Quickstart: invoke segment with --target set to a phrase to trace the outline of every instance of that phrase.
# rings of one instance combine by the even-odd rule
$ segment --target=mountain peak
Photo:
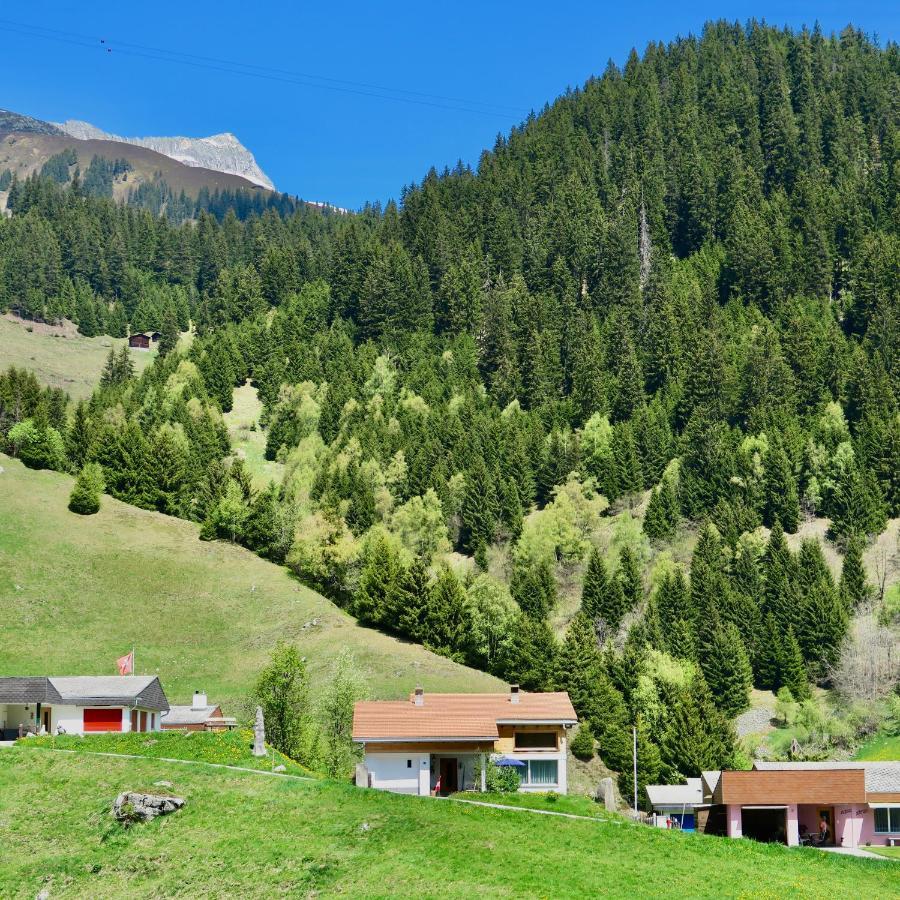
[[[125,137],[105,132],[90,123],[71,119],[61,123],[53,123],[57,128],[75,138],[82,140],[104,140],[121,142],[149,148],[189,166],[201,167],[240,176],[258,185],[276,191],[274,184],[259,166],[250,150],[245,147],[233,133],[228,132],[197,138],[181,136],[167,137]]]

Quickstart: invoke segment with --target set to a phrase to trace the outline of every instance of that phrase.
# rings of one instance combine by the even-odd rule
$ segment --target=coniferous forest
[[[718,22],[694,37],[650,46],[534,114],[470,166],[430,172],[395,202],[345,215],[303,207],[200,211],[188,219],[113,201],[48,173],[11,186],[11,217],[0,222],[0,307],[50,321],[70,317],[86,335],[160,330],[161,355],[138,379],[125,352],[111,355],[94,397],[76,406],[20,370],[0,376],[0,431],[5,449],[30,465],[74,472],[99,464],[108,494],[139,506],[199,521],[204,538],[236,541],[291,570],[358,618],[530,689],[566,688],[612,770],[629,769],[632,724],[639,730],[644,783],[735,763],[738,750],[731,718],[747,708],[750,687],[788,691],[795,702],[839,682],[855,615],[873,601],[861,553],[900,511],[900,51],[849,28],[839,35]],[[284,462],[284,481],[260,491],[230,448],[221,414],[249,378],[262,401],[268,458]],[[835,578],[815,537],[792,550],[786,539],[812,516],[830,520],[826,539],[843,557],[843,575]],[[698,536],[689,566],[680,565],[665,548],[685,532]],[[575,577],[581,606],[560,623],[560,593]],[[621,516],[610,547],[596,540],[602,522]],[[177,342],[190,323],[197,335],[185,350]]]

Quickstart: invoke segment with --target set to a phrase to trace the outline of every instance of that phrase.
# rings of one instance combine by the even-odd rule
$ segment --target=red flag
[[[134,649],[126,655],[117,659],[117,666],[120,675],[126,675],[133,674],[134,666]]]

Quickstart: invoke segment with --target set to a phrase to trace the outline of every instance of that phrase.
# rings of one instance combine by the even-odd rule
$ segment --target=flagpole
[[[133,676],[136,672],[135,663],[135,646],[133,643],[132,654],[132,669],[131,673]]]

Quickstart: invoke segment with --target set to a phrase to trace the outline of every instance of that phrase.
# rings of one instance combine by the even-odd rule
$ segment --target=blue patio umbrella
[[[511,757],[503,756],[495,760],[495,764],[498,766],[525,767],[526,764],[520,760]]]

